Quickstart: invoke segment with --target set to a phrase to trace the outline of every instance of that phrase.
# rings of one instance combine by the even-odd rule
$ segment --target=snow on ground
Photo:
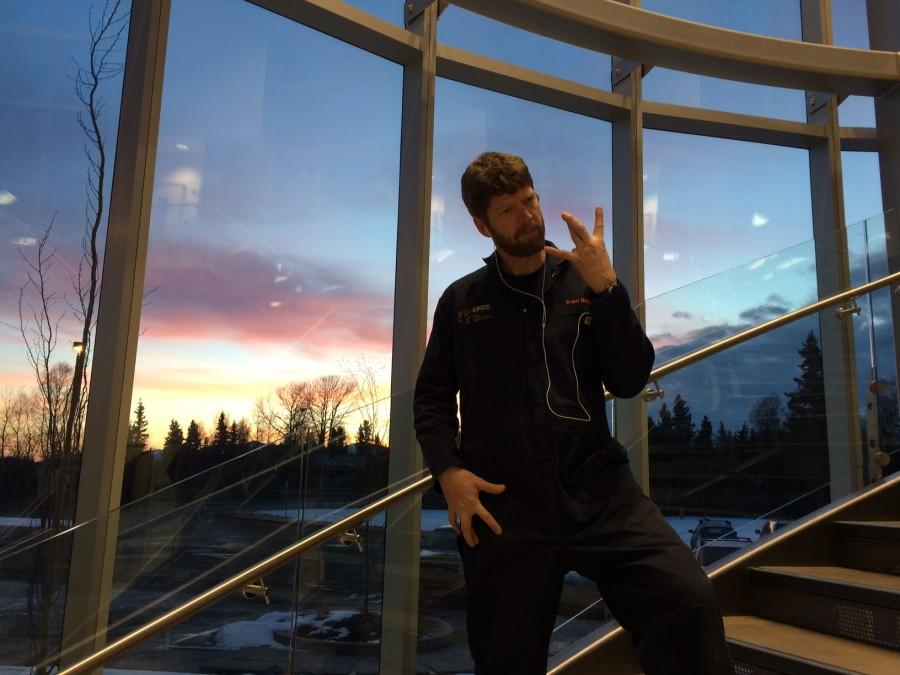
[[[316,522],[331,523],[353,514],[354,509],[330,508],[307,508],[302,512],[307,523]],[[665,518],[686,544],[689,544],[691,536],[690,530],[696,527],[701,516],[670,516]],[[421,522],[421,528],[423,532],[428,532],[448,524],[448,514],[446,510],[434,509],[422,509]],[[766,519],[732,518],[724,517],[731,522],[739,537],[745,537],[755,541],[757,537],[755,530],[761,528]],[[295,509],[269,510],[257,512],[261,514],[289,518],[298,518],[299,511]],[[374,525],[384,525],[384,513],[372,518],[369,522]]]
[[[292,624],[292,612],[268,612],[253,620],[238,621],[226,624],[216,633],[216,646],[221,649],[228,650],[236,650],[249,647],[257,647],[264,646],[287,651],[288,647],[274,640],[275,631],[290,631]]]

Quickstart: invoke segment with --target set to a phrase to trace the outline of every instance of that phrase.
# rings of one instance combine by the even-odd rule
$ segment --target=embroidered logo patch
[[[488,319],[493,318],[491,305],[488,303],[477,305],[470,308],[460,310],[457,315],[457,322],[461,325],[466,325]]]

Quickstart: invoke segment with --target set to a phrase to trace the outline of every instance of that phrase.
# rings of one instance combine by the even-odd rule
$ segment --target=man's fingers
[[[585,227],[575,216],[568,212],[564,212],[560,215],[567,225],[574,243],[587,243],[590,239],[590,235]]]
[[[598,237],[602,239],[604,232],[604,215],[602,206],[595,207],[595,222],[594,226],[593,235]]]
[[[462,534],[460,528],[457,515],[452,513],[448,513],[448,521],[453,530],[458,534]]]
[[[495,484],[479,478],[476,482],[476,486],[479,491],[486,492],[493,494],[500,494],[506,489],[504,484]]]
[[[462,535],[468,546],[474,548],[478,543],[478,538],[472,526],[471,515],[470,517],[463,518],[461,523],[462,529]]]
[[[497,536],[502,535],[502,528],[489,511],[482,506],[478,509],[477,514]]]

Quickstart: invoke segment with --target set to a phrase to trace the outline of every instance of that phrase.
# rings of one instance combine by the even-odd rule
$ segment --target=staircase
[[[844,673],[900,674],[900,521],[859,521],[837,520],[830,523],[838,565],[770,565],[752,566],[747,569],[753,614],[726,616],[726,631],[739,675],[766,675],[773,673],[831,674]]]
[[[733,560],[724,561],[708,570],[725,617],[726,633],[733,655],[736,675],[830,675],[839,674],[900,675],[900,475],[895,474],[853,495],[836,502],[753,545]],[[634,675],[640,672],[627,633],[619,627],[590,643],[574,648],[550,671],[554,675],[577,675],[601,672],[605,675]]]

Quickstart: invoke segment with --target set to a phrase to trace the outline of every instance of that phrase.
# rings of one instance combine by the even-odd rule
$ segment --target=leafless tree
[[[376,445],[383,445],[388,433],[388,422],[387,417],[381,414],[381,409],[387,398],[379,382],[379,377],[385,368],[384,364],[379,364],[363,355],[350,364],[347,369],[355,385],[355,400],[359,407],[359,411],[363,419],[369,422],[372,433],[372,442]]]
[[[273,394],[257,399],[253,414],[254,422],[257,428],[257,438],[266,442],[277,441],[283,439],[287,442],[301,442],[306,436],[312,421],[311,415],[313,395],[310,383],[303,381],[295,381],[277,388]]]
[[[88,17],[89,31],[88,58],[86,64],[78,64],[74,79],[74,93],[81,105],[78,122],[84,136],[84,154],[87,161],[86,195],[80,263],[70,275],[74,296],[62,298],[54,291],[51,276],[55,251],[50,245],[55,215],[31,255],[19,249],[27,269],[27,280],[20,289],[19,304],[20,329],[28,361],[34,372],[42,409],[40,454],[43,464],[39,499],[42,527],[55,530],[65,525],[71,517],[78,465],[76,459],[81,449],[90,357],[100,283],[100,236],[106,213],[105,186],[108,170],[107,140],[102,129],[101,120],[105,105],[101,90],[103,82],[119,75],[123,67],[119,59],[121,40],[128,26],[129,16],[121,7],[121,0],[106,0],[97,16],[91,6]],[[50,653],[47,633],[52,607],[56,604],[61,587],[61,571],[49,563],[34,572],[28,600],[29,612],[36,641],[31,645],[35,661],[40,662]],[[60,341],[60,327],[74,320],[78,326],[74,367],[64,363],[55,353]],[[49,672],[50,666],[37,666],[35,673]],[[59,305],[65,299],[69,311]]]
[[[315,379],[311,383],[312,396],[311,401],[311,407],[313,431],[317,444],[322,445],[328,441],[331,430],[343,425],[344,418],[347,414],[349,405],[352,401],[352,396],[355,390],[355,383],[351,378],[339,375],[326,375]]]

